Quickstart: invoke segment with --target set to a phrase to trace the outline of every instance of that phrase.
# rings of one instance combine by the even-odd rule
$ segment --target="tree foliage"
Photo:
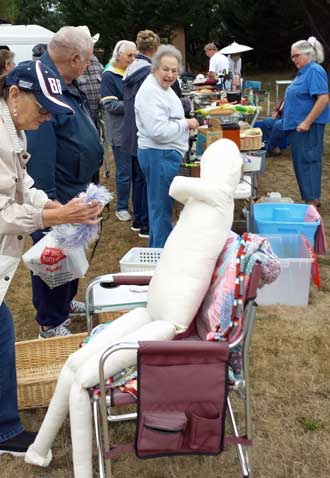
[[[289,65],[289,52],[291,43],[299,39],[307,37],[317,30],[323,38],[329,38],[326,18],[330,16],[330,0],[303,0],[299,6],[296,0],[215,0],[131,0],[9,0],[0,0],[0,5],[11,9],[11,16],[15,18],[15,23],[36,23],[55,31],[62,25],[88,25],[92,34],[100,33],[100,39],[96,47],[103,50],[103,61],[107,61],[116,42],[121,39],[134,40],[138,31],[146,28],[154,30],[163,38],[171,39],[174,29],[179,26],[184,28],[186,36],[187,61],[192,67],[203,68],[208,63],[203,51],[204,44],[214,40],[225,46],[235,40],[240,43],[247,44],[255,49],[245,57],[256,67],[269,68],[276,68]],[[330,39],[328,43],[330,57]]]

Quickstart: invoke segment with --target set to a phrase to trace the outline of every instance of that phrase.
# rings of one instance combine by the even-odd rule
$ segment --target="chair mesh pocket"
[[[139,450],[142,452],[155,452],[159,451],[164,453],[178,450],[181,447],[183,436],[187,421],[185,414],[181,412],[153,412],[149,413],[147,412],[143,414],[143,425],[140,430],[139,445]]]
[[[191,421],[190,446],[192,450],[204,451],[209,452],[216,452],[220,450],[221,446],[221,436],[222,434],[221,417],[213,418],[208,418],[200,416],[196,414],[191,414]]]

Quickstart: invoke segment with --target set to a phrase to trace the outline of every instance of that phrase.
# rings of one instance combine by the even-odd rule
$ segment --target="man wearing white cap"
[[[89,64],[81,76],[77,80],[79,87],[85,94],[87,98],[89,108],[92,119],[98,130],[99,128],[99,115],[98,117],[100,98],[101,100],[101,82],[102,76],[103,66],[95,55],[93,53]],[[86,33],[92,38],[94,45],[99,39],[99,32],[92,37],[88,27],[86,25],[77,27],[77,28]]]

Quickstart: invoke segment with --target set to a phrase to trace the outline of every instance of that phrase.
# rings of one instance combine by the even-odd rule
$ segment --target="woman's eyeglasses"
[[[39,114],[43,115],[44,116],[49,114],[49,111],[45,108],[37,101],[35,99],[36,106],[37,104]]]
[[[291,60],[293,61],[302,55],[300,52],[299,54],[295,54],[291,56]]]

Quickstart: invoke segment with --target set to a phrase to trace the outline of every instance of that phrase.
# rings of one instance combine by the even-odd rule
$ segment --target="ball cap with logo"
[[[40,104],[49,112],[53,114],[73,114],[74,111],[65,100],[62,94],[61,81],[57,74],[49,67],[43,64],[40,60],[34,61],[27,61],[19,63],[8,75],[6,79],[6,86],[16,85],[21,90],[32,93]]]

